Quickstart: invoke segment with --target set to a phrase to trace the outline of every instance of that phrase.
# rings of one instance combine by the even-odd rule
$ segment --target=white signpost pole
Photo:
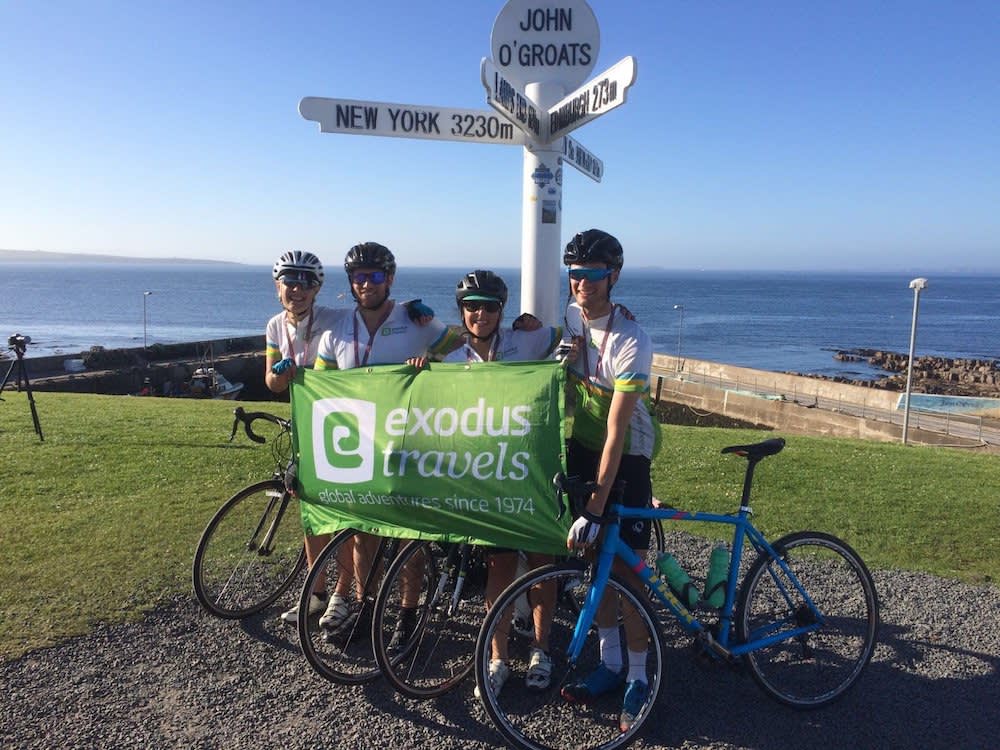
[[[544,113],[572,90],[584,82],[596,63],[600,38],[596,18],[587,3],[581,0],[508,0],[495,21],[491,38],[492,62],[506,79],[521,87],[528,100]],[[521,311],[532,313],[546,324],[553,325],[561,320],[561,289],[562,143],[549,144],[547,117],[543,117],[539,133],[529,133],[530,143],[524,147],[522,189]]]
[[[522,205],[521,299],[521,312],[530,312],[548,325],[554,325],[562,319],[560,308],[562,293],[560,288],[562,247],[561,237],[562,191],[561,144],[556,144],[558,150],[549,144],[544,146],[526,145],[523,150]],[[558,99],[562,92],[562,86],[532,82],[526,88],[527,95],[536,101],[543,102]]]

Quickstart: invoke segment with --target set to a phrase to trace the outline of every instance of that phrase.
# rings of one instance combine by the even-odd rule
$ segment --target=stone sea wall
[[[58,391],[115,395],[138,394],[146,384],[154,395],[181,394],[196,368],[212,366],[233,383],[242,382],[244,386],[239,398],[246,400],[269,400],[273,397],[264,385],[264,336],[255,336],[179,344],[155,344],[145,348],[109,349],[94,347],[75,356],[25,357],[24,362],[32,389],[39,391]],[[5,360],[0,366],[8,366]]]

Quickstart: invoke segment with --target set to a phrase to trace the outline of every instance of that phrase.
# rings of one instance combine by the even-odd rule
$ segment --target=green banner
[[[390,365],[338,371],[298,370],[291,389],[292,417],[304,529],[312,535],[353,528],[384,536],[456,541],[552,553],[563,551],[571,517],[559,507],[552,484],[553,476],[563,470],[564,369],[556,362],[501,362],[467,364],[434,364],[422,371],[408,365]]]

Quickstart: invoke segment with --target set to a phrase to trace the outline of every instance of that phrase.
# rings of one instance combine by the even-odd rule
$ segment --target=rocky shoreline
[[[990,359],[955,359],[933,356],[914,357],[912,380],[912,391],[930,394],[996,398],[1000,396],[1000,360]],[[864,362],[887,373],[879,378],[861,380],[838,376],[826,376],[802,374],[804,376],[900,392],[905,390],[909,359],[907,354],[871,349],[854,349],[850,350],[838,350],[834,355],[835,360],[843,362]]]

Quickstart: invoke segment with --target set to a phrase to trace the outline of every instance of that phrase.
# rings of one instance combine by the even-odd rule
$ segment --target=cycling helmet
[[[505,306],[508,298],[508,289],[503,279],[491,271],[485,270],[476,270],[465,275],[457,284],[455,296],[459,306],[464,300],[499,301],[501,306]]]
[[[348,274],[359,268],[374,268],[381,269],[388,274],[395,274],[396,264],[393,254],[386,246],[373,242],[366,242],[351,247],[346,255],[344,263],[345,270]]]
[[[321,284],[324,278],[324,272],[322,264],[318,257],[311,252],[295,250],[283,253],[273,267],[272,275],[275,280],[286,274],[305,274],[306,278],[312,278]]]
[[[605,263],[608,267],[618,270],[622,268],[624,259],[622,246],[616,238],[608,233],[597,229],[591,229],[575,235],[565,248],[563,259],[564,265],[595,263]]]

